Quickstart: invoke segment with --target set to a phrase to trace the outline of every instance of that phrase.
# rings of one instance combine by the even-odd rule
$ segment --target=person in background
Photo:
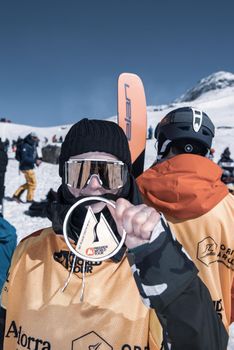
[[[7,137],[4,142],[4,148],[7,153],[9,148],[10,142],[8,138]]]
[[[56,133],[54,136],[53,134],[52,141],[53,143],[57,143],[57,138]]]
[[[213,148],[211,148],[210,151],[209,156],[208,154],[208,158],[211,160],[214,160],[215,153],[215,149]]]
[[[148,129],[148,135],[147,139],[152,139],[153,135],[153,127],[150,125]]]
[[[22,185],[17,189],[13,195],[13,199],[19,203],[22,202],[21,197],[24,191],[27,191],[26,201],[29,203],[33,202],[34,198],[34,195],[36,187],[36,178],[34,169],[35,165],[38,166],[40,165],[41,161],[38,156],[37,151],[38,139],[37,135],[33,132],[26,136],[21,144],[19,150],[17,147],[16,153],[18,154],[17,159],[19,162],[19,167],[20,171],[25,175],[26,183]]]
[[[4,143],[0,140],[0,213],[2,213],[3,209],[3,200],[5,192],[5,175],[7,167],[8,161],[8,157],[7,152],[6,152],[4,147]]]
[[[234,162],[232,158],[231,157],[231,153],[229,149],[229,147],[226,147],[221,155],[221,157],[218,162],[218,164],[221,168],[223,172],[222,175],[221,180],[225,183],[228,188],[230,193],[233,193],[234,179]]]
[[[225,350],[227,345],[227,334],[221,321],[215,312],[208,290],[198,277],[196,268],[172,234],[164,218],[154,209],[142,203],[140,195],[132,173],[131,157],[127,139],[122,129],[115,123],[109,121],[84,119],[71,127],[62,145],[59,163],[59,174],[61,178],[61,185],[57,194],[57,201],[52,203],[48,212],[53,227],[40,230],[20,242],[15,252],[7,281],[2,296],[2,326],[6,316],[5,327],[1,331],[4,350],[27,348],[56,349],[142,349],[157,350],[161,349],[162,336],[158,317],[165,326],[171,340],[171,350],[183,349],[196,350]],[[69,249],[63,237],[63,222],[70,207],[79,200],[91,196],[96,196],[97,203],[91,203],[89,209],[84,206],[77,208],[68,225],[68,235],[71,243],[75,248],[88,210],[92,210],[95,220],[105,219],[117,240],[121,240],[122,232],[126,231],[125,245],[111,258],[105,261],[85,262],[73,254]],[[103,228],[99,228],[99,235],[95,238],[104,249],[106,241],[102,236]],[[115,202],[115,209],[100,200],[100,196]],[[163,342],[167,349],[167,336]]]
[[[233,162],[233,159],[229,156],[231,156],[231,153],[229,147],[226,147],[221,155],[221,157],[219,161],[218,160],[218,164],[221,163],[225,162],[229,163]]]
[[[138,178],[137,182],[145,203],[164,213],[173,232],[189,254],[199,271],[199,275],[210,291],[215,310],[222,320],[227,329],[231,321],[231,290],[234,273],[234,237],[233,233],[234,221],[234,197],[228,193],[228,189],[221,180],[222,171],[220,167],[208,158],[215,131],[214,125],[208,116],[202,111],[189,107],[183,107],[171,111],[160,121],[155,130],[155,137],[157,141],[157,161]]]

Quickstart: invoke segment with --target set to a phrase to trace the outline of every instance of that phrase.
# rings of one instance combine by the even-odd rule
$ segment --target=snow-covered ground
[[[5,182],[6,189],[5,190],[4,211],[4,217],[17,228],[18,240],[38,229],[43,227],[50,226],[50,222],[47,218],[32,217],[25,215],[24,212],[27,211],[30,204],[19,204],[14,201],[10,200],[12,196],[15,191],[21,184],[25,183],[25,179],[23,174],[19,172],[18,168],[19,164],[13,157],[13,153],[10,157],[8,165]],[[58,188],[60,181],[58,174],[58,165],[54,165],[42,162],[40,166],[35,169],[36,176],[37,180],[37,187],[34,200],[39,201],[45,199],[46,195],[51,187],[55,190]],[[23,193],[22,198],[24,201],[26,198]]]

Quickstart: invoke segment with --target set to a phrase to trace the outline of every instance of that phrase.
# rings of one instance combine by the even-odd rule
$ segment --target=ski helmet
[[[155,130],[155,138],[157,139],[158,155],[158,159],[165,157],[168,153],[172,145],[176,145],[183,148],[183,153],[197,153],[198,147],[205,149],[207,153],[211,146],[215,131],[214,125],[206,113],[200,110],[190,107],[183,107],[171,111],[160,121]]]

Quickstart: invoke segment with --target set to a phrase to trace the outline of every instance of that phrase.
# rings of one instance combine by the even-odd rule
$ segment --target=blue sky
[[[169,103],[193,86],[200,79],[216,71],[223,70],[234,72],[234,23],[233,19],[234,1],[228,0],[112,0],[0,0],[0,116],[10,119],[16,123],[38,126],[49,126],[72,123],[84,117],[101,118],[116,115],[117,109],[117,78],[120,73],[128,71],[138,74],[144,82],[148,105]]]

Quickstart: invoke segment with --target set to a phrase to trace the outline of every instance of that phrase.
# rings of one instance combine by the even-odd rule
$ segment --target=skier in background
[[[199,270],[199,275],[210,291],[215,308],[228,330],[231,320],[231,290],[234,273],[234,237],[233,233],[234,221],[234,197],[229,194],[227,188],[221,180],[222,171],[219,166],[208,158],[215,130],[213,123],[204,112],[188,107],[182,107],[169,112],[158,124],[155,131],[155,137],[157,141],[157,161],[138,178],[137,182],[145,202],[165,214],[170,226],[180,243],[184,246]]]
[[[22,202],[21,196],[26,189],[27,195],[26,200],[28,203],[32,203],[34,199],[34,194],[36,187],[36,178],[34,170],[35,165],[38,166],[40,165],[41,161],[38,156],[37,151],[38,139],[37,135],[33,131],[25,137],[21,145],[17,147],[16,154],[16,158],[19,162],[19,167],[20,171],[25,175],[26,183],[20,186],[15,192],[12,198],[19,203]]]
[[[6,309],[5,332],[2,328],[2,341],[5,334],[3,350],[15,349],[26,343],[26,334],[30,342],[31,348],[36,348],[40,341],[40,349],[87,349],[99,345],[104,349],[141,349],[160,350],[162,337],[156,313],[162,321],[166,321],[168,332],[172,340],[172,349],[207,350],[225,350],[227,345],[227,334],[220,319],[215,312],[207,289],[197,276],[197,270],[192,262],[172,235],[163,217],[154,209],[142,204],[138,189],[131,173],[131,157],[127,139],[123,131],[117,124],[108,121],[83,119],[70,129],[62,145],[59,166],[59,174],[62,178],[57,201],[51,204],[49,213],[53,228],[43,229],[29,236],[19,244],[16,250],[2,297],[2,326]],[[77,259],[69,250],[62,236],[64,218],[70,207],[81,198],[90,196],[103,197],[115,200],[116,209],[108,207],[101,201],[90,205],[97,221],[103,214],[119,241],[124,228],[127,234],[125,244],[114,257],[103,262],[87,262]],[[77,208],[76,215],[72,215],[68,231],[71,244],[75,247],[87,212],[85,207]]]

